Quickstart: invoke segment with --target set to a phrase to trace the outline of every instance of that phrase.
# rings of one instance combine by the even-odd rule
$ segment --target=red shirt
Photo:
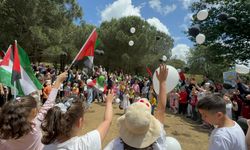
[[[180,79],[183,81],[185,81],[185,76],[183,72],[179,72]]]
[[[179,93],[180,97],[179,103],[185,104],[186,102],[187,104],[187,97],[188,95],[186,91],[183,91]]]

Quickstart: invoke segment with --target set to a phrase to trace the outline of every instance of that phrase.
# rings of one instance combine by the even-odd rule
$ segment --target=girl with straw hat
[[[166,81],[168,70],[165,65],[160,65],[160,72],[157,72],[157,77],[160,83],[159,102],[157,108],[156,116],[151,115],[151,106],[147,99],[143,98],[129,106],[125,114],[118,119],[119,133],[119,137],[111,141],[103,150],[129,150],[133,149],[134,150],[138,149],[149,150],[165,150],[167,145],[166,142],[166,134],[163,127],[165,108],[166,110]]]

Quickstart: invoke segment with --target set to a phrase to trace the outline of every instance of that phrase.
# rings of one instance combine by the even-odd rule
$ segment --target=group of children
[[[160,71],[156,75],[160,83],[160,91],[158,96],[154,95],[153,89],[149,86],[144,95],[145,98],[141,98],[142,95],[137,95],[141,89],[139,84],[128,79],[126,82],[120,82],[111,86],[113,90],[107,90],[107,95],[104,95],[106,105],[103,122],[94,130],[85,134],[81,133],[86,121],[84,117],[85,108],[83,100],[79,94],[66,96],[55,103],[58,92],[62,84],[69,77],[68,73],[63,73],[59,75],[53,84],[47,98],[44,103],[40,108],[36,100],[30,96],[25,96],[15,100],[7,101],[0,110],[0,149],[23,149],[27,150],[40,149],[45,149],[49,150],[56,149],[82,149],[97,150],[102,149],[102,142],[107,134],[111,124],[113,113],[112,104],[116,96],[122,98],[122,102],[128,102],[123,107],[126,111],[117,121],[119,128],[119,136],[108,144],[104,149],[107,150],[129,150],[133,149],[162,150],[167,150],[166,134],[163,127],[167,103],[166,84],[166,79],[169,71],[165,65],[160,65]],[[201,115],[202,120],[216,127],[210,136],[209,150],[247,150],[247,145],[250,149],[250,129],[248,131],[246,137],[239,125],[228,116],[227,109],[229,101],[226,96],[222,97],[210,92],[210,86],[203,88],[198,87],[194,87],[203,92],[197,93],[191,85],[191,101],[184,99],[190,95],[183,89],[178,93],[171,92],[170,96],[176,97],[170,101],[170,106],[176,114],[179,104],[179,112],[184,114],[189,104],[194,108],[191,112],[194,110]],[[152,110],[157,107],[157,110],[153,116]],[[147,86],[148,81],[144,80]],[[158,99],[157,105],[155,100]],[[151,103],[147,100],[150,99]]]
[[[112,109],[112,102],[114,98],[114,94],[112,90],[108,90],[107,96],[105,97],[106,107],[103,122],[94,130],[82,136],[82,129],[84,126],[85,121],[84,116],[84,109],[83,101],[77,97],[66,97],[56,104],[55,101],[58,90],[63,82],[67,77],[67,73],[61,73],[58,77],[53,86],[48,98],[43,105],[39,108],[36,100],[30,96],[25,96],[15,100],[6,102],[0,111],[0,149],[33,149],[85,149],[98,150],[102,148],[101,143],[108,132],[111,122],[113,114]],[[163,126],[166,98],[166,87],[161,87],[160,96],[160,104],[157,106],[159,111],[157,117],[151,116],[151,106],[147,99],[140,99],[129,106],[125,114],[118,119],[118,123],[120,126],[119,138],[111,141],[105,149],[109,150],[114,149],[138,149],[142,148],[153,149],[166,149],[165,137],[165,133]],[[163,65],[161,71],[158,76],[160,82],[166,82],[167,70]]]

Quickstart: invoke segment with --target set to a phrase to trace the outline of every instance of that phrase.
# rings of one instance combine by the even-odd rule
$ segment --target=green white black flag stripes
[[[0,83],[2,83],[6,85],[7,86],[14,88],[14,85],[12,81],[13,73],[14,73],[13,69],[15,68],[14,66],[14,60],[19,58],[19,61],[15,65],[20,65],[20,70],[15,70],[15,72],[20,73],[21,77],[21,78],[16,81],[16,88],[18,92],[17,95],[21,96],[26,95],[28,95],[33,92],[38,90],[42,89],[42,85],[41,84],[35,76],[30,64],[29,58],[25,52],[20,46],[16,45],[17,47],[17,51],[18,55],[12,55],[14,54],[14,50],[13,46],[10,46],[6,53],[5,57],[3,59],[0,64]]]

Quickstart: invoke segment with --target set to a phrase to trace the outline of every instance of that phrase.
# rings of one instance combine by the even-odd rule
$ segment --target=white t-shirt
[[[246,143],[245,136],[240,126],[235,122],[234,121],[235,125],[232,127],[228,127],[218,128],[214,129],[212,133],[211,134],[209,148],[209,150],[247,150],[247,146]]]
[[[165,130],[164,129],[163,125],[162,124],[161,130],[161,134],[160,136],[156,141],[153,146],[153,149],[156,150],[165,150],[167,149],[166,134]],[[120,138],[117,138],[113,140],[103,149],[106,150],[122,150],[124,149],[123,145],[124,146]]]
[[[99,132],[96,130],[89,132],[88,133],[84,135],[79,137],[77,136],[70,139],[62,143],[58,143],[56,142],[52,144],[46,145],[45,144],[44,150],[101,150],[101,138]]]

